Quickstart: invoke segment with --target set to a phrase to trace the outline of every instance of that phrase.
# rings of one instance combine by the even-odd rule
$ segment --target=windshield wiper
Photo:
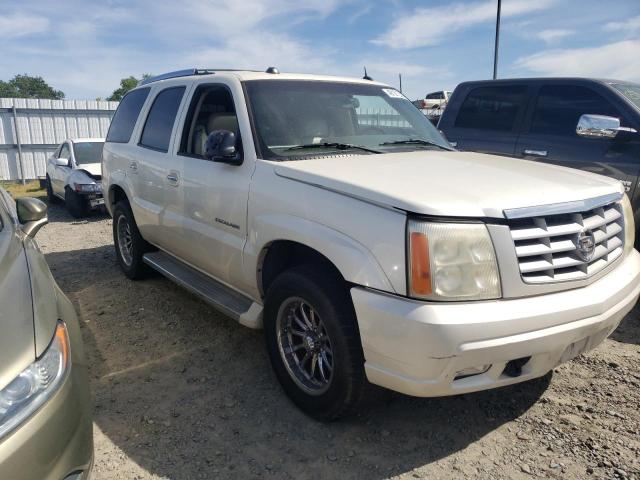
[[[384,142],[378,145],[382,146],[403,145],[417,145],[434,146],[448,151],[452,151],[453,149],[444,146],[433,142],[422,139],[407,139],[405,140],[400,140],[389,142]]]
[[[290,147],[285,150],[289,151],[292,150],[315,149],[322,148],[342,150],[355,149],[377,154],[382,153],[380,151],[357,145],[345,143],[329,142],[323,143],[317,143],[298,145]]]

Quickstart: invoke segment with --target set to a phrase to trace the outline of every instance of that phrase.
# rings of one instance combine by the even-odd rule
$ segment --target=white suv
[[[401,93],[384,84],[358,79],[264,72],[192,70],[171,73],[145,81],[126,95],[115,114],[104,148],[102,181],[111,216],[118,261],[128,278],[141,278],[150,266],[249,327],[264,328],[268,352],[277,377],[292,400],[310,416],[330,420],[355,408],[368,381],[410,395],[433,396],[457,394],[502,386],[542,376],[558,364],[600,344],[634,305],[640,293],[640,254],[634,250],[633,214],[619,181],[565,168],[495,156],[454,151],[427,119]]]

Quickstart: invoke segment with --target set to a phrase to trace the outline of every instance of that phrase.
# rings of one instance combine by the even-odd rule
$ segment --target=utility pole
[[[399,85],[400,93],[402,93],[402,75],[403,74],[399,73]]]
[[[497,0],[497,15],[496,20],[495,43],[494,53],[493,76],[493,80],[497,79],[498,52],[499,50],[499,31],[500,27],[501,5],[501,0]]]

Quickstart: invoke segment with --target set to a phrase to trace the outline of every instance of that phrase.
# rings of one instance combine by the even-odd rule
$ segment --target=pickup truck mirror
[[[628,127],[621,127],[619,118],[601,115],[589,114],[582,114],[579,120],[576,128],[576,132],[579,136],[595,138],[615,138],[619,132],[623,131],[625,132],[638,133],[635,129]]]
[[[215,130],[208,135],[204,148],[204,157],[209,160],[216,162],[227,163],[233,165],[239,165],[242,163],[242,159],[236,147],[236,138],[233,132],[226,130]]]
[[[35,198],[25,197],[16,200],[16,209],[19,222],[22,224],[22,230],[27,236],[34,237],[41,227],[45,225],[48,221],[47,212],[47,205],[43,202]]]
[[[68,158],[56,158],[55,161],[56,166],[60,166],[67,167],[70,165],[70,162]]]

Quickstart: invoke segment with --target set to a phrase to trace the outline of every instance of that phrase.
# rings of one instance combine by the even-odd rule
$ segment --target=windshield
[[[97,163],[101,163],[102,158],[103,142],[74,142],[73,144],[75,161],[77,165]]]
[[[324,156],[338,152],[362,155],[424,149],[451,149],[448,143],[431,123],[412,103],[396,90],[374,85],[318,81],[274,80],[256,80],[245,82],[247,95],[253,118],[253,123],[262,158],[278,160],[296,159],[313,156]]]
[[[640,110],[640,85],[634,84],[612,84],[613,87],[621,93],[629,100]]]

